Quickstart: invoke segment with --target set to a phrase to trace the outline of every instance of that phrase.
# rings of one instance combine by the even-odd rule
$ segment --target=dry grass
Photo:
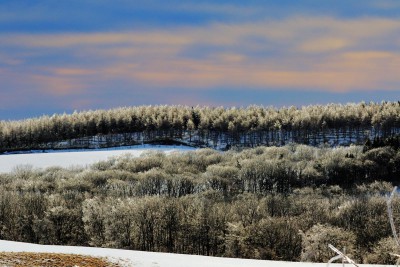
[[[105,258],[100,258],[88,256],[80,255],[69,254],[47,253],[30,253],[24,252],[20,253],[14,252],[0,252],[0,266],[3,267],[7,266],[8,267],[67,267],[122,267],[119,264],[110,262]]]

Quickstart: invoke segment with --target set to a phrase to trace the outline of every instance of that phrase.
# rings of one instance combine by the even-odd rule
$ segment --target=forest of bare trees
[[[55,167],[42,170],[22,165],[10,173],[0,174],[0,238],[45,244],[81,245],[232,257],[297,261],[301,260],[326,262],[333,255],[327,246],[327,242],[341,248],[345,246],[349,255],[358,262],[391,263],[395,260],[387,252],[395,252],[386,210],[386,194],[390,192],[400,176],[400,150],[388,146],[375,148],[356,146],[330,148],[291,144],[279,147],[261,147],[223,152],[209,149],[166,155],[160,152],[149,152],[137,158],[126,155],[97,163],[87,168],[76,168],[66,169]],[[395,216],[400,216],[400,199],[396,197],[393,204]]]
[[[282,145],[290,143],[317,145],[325,143],[333,146],[355,144],[361,144],[369,140],[391,137],[400,134],[400,102],[383,102],[375,103],[313,105],[300,108],[292,107],[278,109],[255,106],[240,108],[169,106],[143,106],[81,112],[76,112],[72,114],[60,114],[16,121],[0,121],[0,152],[39,149],[84,148],[89,148],[131,145],[152,142],[176,142],[199,147],[208,147],[222,149],[227,149],[234,146],[247,147],[253,147],[261,145]]]

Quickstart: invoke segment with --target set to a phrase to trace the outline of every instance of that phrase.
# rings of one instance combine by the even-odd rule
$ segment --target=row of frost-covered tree
[[[158,152],[146,154],[138,158],[124,156],[101,162],[87,168],[64,169],[54,167],[41,170],[21,166],[10,173],[0,174],[0,239],[62,245],[84,245],[154,251],[279,260],[325,262],[334,255],[327,247],[328,242],[339,248],[346,247],[347,252],[359,263],[365,262],[393,264],[395,260],[388,254],[396,251],[388,220],[385,194],[391,191],[400,174],[400,151],[390,147],[383,147],[370,149],[361,147],[319,148],[302,145],[292,145],[281,147],[262,147],[222,153],[211,149],[203,149],[192,152],[167,155]],[[394,216],[399,228],[400,200],[396,197],[393,204]]]
[[[375,103],[313,105],[300,108],[293,107],[276,109],[257,106],[252,106],[245,108],[223,108],[176,106],[143,106],[80,112],[69,114],[55,115],[16,121],[0,121],[0,152],[16,150],[80,147],[87,147],[123,145],[130,145],[161,140],[172,140],[198,146],[225,148],[234,146],[281,145],[292,142],[316,145],[323,143],[335,145],[365,142],[366,139],[392,136],[400,133],[400,102],[384,102],[379,104]]]

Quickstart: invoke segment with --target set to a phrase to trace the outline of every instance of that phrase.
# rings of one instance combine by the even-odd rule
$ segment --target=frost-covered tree
[[[328,248],[328,244],[331,244],[336,247],[341,249],[344,248],[346,249],[346,254],[351,256],[355,254],[356,240],[355,235],[351,232],[347,231],[342,228],[337,227],[327,224],[316,224],[309,230],[302,234],[303,241],[302,242],[302,248],[301,259],[302,261],[321,262],[326,262],[336,254]]]
[[[91,246],[100,247],[105,244],[105,235],[104,237],[105,229],[105,220],[106,216],[105,209],[106,208],[104,204],[98,197],[91,199],[86,199],[82,204],[82,211],[83,215],[82,218],[84,225],[85,232],[89,238],[89,243]]]

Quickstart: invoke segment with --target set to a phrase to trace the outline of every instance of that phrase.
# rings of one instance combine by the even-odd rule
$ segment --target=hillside
[[[208,149],[165,154],[158,151],[148,151],[140,156],[127,154],[101,161],[87,167],[75,168],[48,167],[44,169],[24,167],[18,167],[10,172],[0,173],[0,233],[2,239],[44,244],[103,247],[136,250],[240,258],[287,261],[304,261],[325,262],[334,255],[327,247],[328,242],[340,248],[345,247],[358,263],[393,263],[395,259],[387,254],[396,251],[388,220],[385,194],[391,191],[399,176],[400,151],[391,147],[368,148],[359,146],[329,148],[290,144],[282,147],[262,147],[224,152]],[[38,158],[42,155],[60,156],[57,160],[67,164],[77,152],[56,153],[1,155],[0,158],[33,156]],[[393,203],[395,219],[400,216],[400,199],[396,197]],[[106,151],[85,151],[82,155],[102,154]]]
[[[395,259],[387,253],[396,251],[388,221],[385,195],[397,184],[400,173],[400,103],[334,105],[279,109],[256,107],[235,109],[170,106],[147,106],[66,114],[19,121],[0,122],[1,161],[0,172],[0,239],[44,244],[103,247],[119,249],[177,253],[234,258],[245,258],[293,262],[300,261],[326,262],[333,254],[327,247],[328,242],[344,248],[360,263],[393,263]],[[400,216],[399,198],[394,198],[394,211],[396,218]]]

